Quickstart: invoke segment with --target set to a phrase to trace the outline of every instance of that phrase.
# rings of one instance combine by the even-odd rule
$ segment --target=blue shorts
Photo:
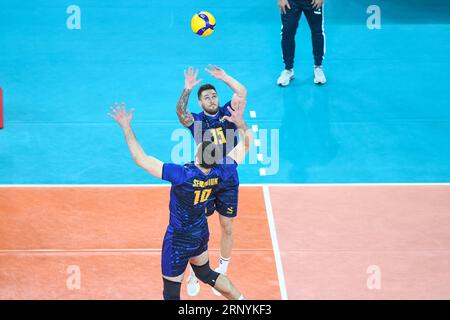
[[[214,202],[212,200],[208,207],[206,215],[207,217],[213,214],[216,209],[219,213],[219,214],[225,217],[233,218],[237,216],[238,206],[238,195],[239,183],[232,179],[230,181],[223,183],[222,187],[216,191],[216,198]]]
[[[208,250],[209,232],[208,230],[202,230],[201,232],[197,232],[194,237],[192,233],[188,233],[175,231],[169,226],[164,237],[162,249],[162,259],[161,263],[163,276],[174,277],[181,275],[185,270],[188,264],[190,258],[198,256]]]

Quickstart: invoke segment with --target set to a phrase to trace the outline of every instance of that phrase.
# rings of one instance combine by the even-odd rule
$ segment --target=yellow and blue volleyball
[[[214,31],[214,30],[216,23],[214,16],[210,13],[205,11],[200,11],[202,12],[197,13],[192,17],[191,22],[191,28],[193,32],[200,36],[206,36],[211,35]]]

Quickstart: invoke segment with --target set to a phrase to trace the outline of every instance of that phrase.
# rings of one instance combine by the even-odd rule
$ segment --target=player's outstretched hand
[[[133,107],[127,115],[124,102],[123,104],[122,102],[121,106],[121,108],[117,102],[115,104],[115,108],[113,107],[110,108],[113,114],[109,113],[108,114],[109,117],[113,119],[123,128],[129,126],[130,126],[134,110]]]
[[[232,103],[232,107],[228,107],[228,109],[231,115],[229,116],[224,116],[223,119],[233,123],[238,127],[239,127],[245,123],[243,118],[246,104],[246,100],[241,98],[240,97],[236,95],[237,96],[233,96]]]
[[[239,96],[238,94],[234,93],[231,100],[231,106],[234,110],[238,106],[242,107],[240,108],[245,108],[246,102],[246,101],[245,97]]]
[[[221,80],[223,80],[226,75],[225,71],[222,69],[216,66],[214,66],[210,64],[209,67],[211,69],[205,68],[205,72],[206,71],[210,74],[215,78]]]
[[[194,74],[194,70],[193,67],[189,67],[187,73],[185,69],[184,71],[185,81],[185,89],[191,90],[198,84],[202,81],[202,79],[196,80],[198,73],[198,69],[197,69]]]

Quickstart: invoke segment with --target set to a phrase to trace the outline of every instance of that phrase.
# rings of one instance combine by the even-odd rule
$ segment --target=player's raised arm
[[[180,122],[185,128],[191,126],[194,121],[192,114],[187,110],[187,106],[190,94],[192,90],[196,85],[202,81],[202,79],[197,80],[198,70],[194,71],[192,67],[189,67],[188,71],[184,70],[185,81],[185,85],[182,94],[179,99],[176,108],[176,112]]]
[[[246,100],[242,99],[237,100],[232,100],[232,108],[228,107],[231,116],[224,116],[223,118],[228,121],[234,123],[239,131],[239,134],[241,138],[240,142],[228,153],[228,157],[234,159],[238,164],[242,163],[250,149],[253,141],[253,135],[252,131],[248,126],[243,118],[245,108]]]
[[[247,92],[246,88],[239,82],[235,79],[227,74],[224,70],[216,66],[209,65],[210,69],[206,69],[207,72],[217,79],[221,80],[226,84],[240,97],[244,99],[246,98]]]
[[[115,120],[122,128],[125,136],[128,147],[133,158],[136,164],[144,169],[154,176],[161,179],[162,175],[163,162],[153,157],[146,155],[143,149],[137,140],[131,127],[131,122],[134,110],[132,108],[128,114],[126,112],[124,102],[120,108],[116,102],[115,108],[111,107],[112,114],[108,114],[108,116]]]

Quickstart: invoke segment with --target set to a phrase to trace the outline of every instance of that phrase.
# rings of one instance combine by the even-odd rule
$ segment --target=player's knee
[[[227,227],[223,227],[222,230],[222,234],[228,237],[232,237],[233,235],[233,228],[228,226]]]
[[[180,300],[180,295],[181,283],[172,281],[165,278],[163,278],[164,286],[163,294],[164,300]]]
[[[207,263],[201,266],[198,266],[191,264],[193,270],[197,278],[201,281],[214,287],[219,274],[211,269],[208,261]]]
[[[221,225],[222,233],[224,235],[230,237],[233,235],[233,224],[231,223],[226,223]]]
[[[222,214],[220,217],[220,223],[222,231],[222,233],[226,233],[228,235],[232,235],[233,231],[234,222],[234,218],[226,217],[225,218]]]
[[[291,38],[295,37],[298,25],[299,24],[289,23],[284,23],[282,27],[282,31],[281,33],[283,38]]]

